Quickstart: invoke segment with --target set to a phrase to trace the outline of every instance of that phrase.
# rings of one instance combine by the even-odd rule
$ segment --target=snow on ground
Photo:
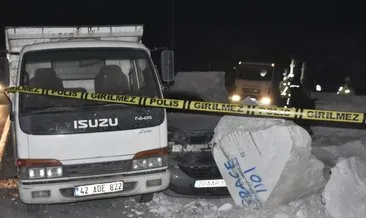
[[[332,167],[336,165],[337,161],[341,158],[356,157],[366,160],[366,149],[365,140],[350,140],[350,141],[340,144],[333,143],[329,145],[325,143],[324,144],[320,144],[320,142],[316,142],[316,143],[313,148],[313,153],[327,165],[332,166]]]
[[[316,99],[316,108],[320,109],[331,110],[347,111],[356,112],[365,112],[366,102],[366,96],[354,96],[336,95],[335,93],[315,92],[311,94],[312,98]]]
[[[313,98],[317,99],[316,104],[316,109],[328,110],[358,112],[362,113],[366,112],[366,96],[341,96],[334,93],[312,93]],[[366,138],[365,129],[355,129],[344,127],[346,128],[332,127],[326,127],[316,126],[311,128],[315,134],[313,137],[314,141],[321,145],[338,145],[350,140],[358,140],[361,138],[364,142]]]
[[[183,218],[189,217],[222,218],[226,217],[239,218],[303,218],[310,217],[315,218],[319,217],[331,218],[321,201],[321,195],[313,195],[306,198],[300,199],[289,204],[278,207],[267,207],[259,211],[255,211],[235,206],[235,204],[231,198],[211,199],[202,199],[176,198],[170,197],[161,193],[155,196],[153,202],[145,204],[149,209],[149,212],[168,218],[172,217]]]
[[[351,157],[349,158],[340,160],[334,168],[332,168],[332,174],[329,181],[326,186],[323,195],[323,197],[327,211],[335,218],[343,218],[341,217],[356,218],[365,217],[366,211],[366,165],[365,161],[357,157]]]
[[[313,154],[315,155],[327,165],[333,167],[341,156],[347,158],[354,156],[359,157],[366,160],[366,134],[365,129],[330,127],[314,126],[310,128],[314,131],[313,140]],[[366,96],[341,96],[331,93],[312,93],[312,97],[317,98],[316,105],[317,109],[333,110],[357,112],[366,112]]]

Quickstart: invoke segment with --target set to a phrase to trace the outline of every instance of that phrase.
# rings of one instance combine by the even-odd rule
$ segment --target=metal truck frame
[[[15,162],[18,172],[18,188],[21,201],[27,205],[61,203],[120,196],[136,196],[139,201],[151,201],[154,193],[164,190],[169,186],[170,173],[167,167],[167,121],[165,109],[159,108],[147,108],[53,97],[22,94],[10,94],[11,108],[12,133]],[[6,27],[6,44],[9,67],[9,86],[24,86],[62,90],[72,94],[78,91],[113,94],[138,95],[152,97],[162,97],[162,81],[170,82],[174,79],[173,64],[173,51],[162,51],[162,78],[161,80],[151,58],[149,50],[142,44],[143,26],[139,25],[125,26],[65,27]],[[152,117],[148,120],[137,118],[146,116]]]

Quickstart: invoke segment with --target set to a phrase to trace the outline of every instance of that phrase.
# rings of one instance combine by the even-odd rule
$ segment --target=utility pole
[[[171,47],[174,52],[174,33],[175,27],[174,29],[175,18],[174,20],[175,14],[175,6],[174,1],[176,0],[172,0],[171,9]]]

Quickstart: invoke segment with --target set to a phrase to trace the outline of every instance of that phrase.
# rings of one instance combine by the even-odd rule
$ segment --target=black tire
[[[136,198],[135,198],[137,202],[141,203],[145,203],[150,202],[152,201],[154,197],[154,193],[147,193],[149,194],[144,194],[136,196]]]

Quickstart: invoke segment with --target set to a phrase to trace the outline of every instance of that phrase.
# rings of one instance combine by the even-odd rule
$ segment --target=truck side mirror
[[[163,82],[168,83],[168,84],[174,81],[174,74],[175,76],[174,69],[174,52],[171,50],[163,50],[161,54],[161,66],[162,78]]]

